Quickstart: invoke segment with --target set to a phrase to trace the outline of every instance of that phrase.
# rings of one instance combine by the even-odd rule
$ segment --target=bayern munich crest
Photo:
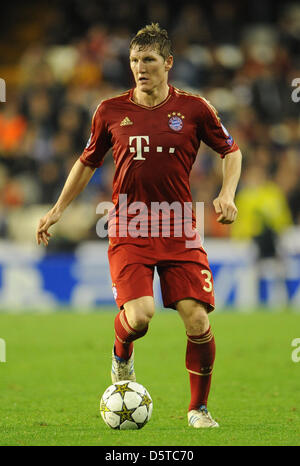
[[[175,131],[179,131],[182,129],[183,125],[183,121],[185,117],[181,113],[177,112],[173,112],[169,114],[168,115],[169,119],[168,124],[171,129]]]

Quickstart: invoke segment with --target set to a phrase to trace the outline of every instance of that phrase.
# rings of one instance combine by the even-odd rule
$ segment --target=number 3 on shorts
[[[211,279],[212,279],[212,275],[210,271],[208,270],[202,270],[201,273],[206,276],[205,280],[204,280],[207,285],[203,286],[203,290],[209,293],[212,291],[213,287]]]

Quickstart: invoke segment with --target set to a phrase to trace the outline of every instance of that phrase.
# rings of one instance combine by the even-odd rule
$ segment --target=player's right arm
[[[104,106],[101,103],[97,108],[92,118],[91,135],[87,144],[82,154],[73,166],[68,176],[62,191],[56,203],[48,213],[44,217],[40,219],[36,233],[36,239],[38,244],[42,243],[47,246],[51,235],[48,231],[49,227],[58,222],[62,214],[67,207],[84,189],[93,175],[96,169],[102,165],[104,157],[111,145],[111,141],[107,129]]]
[[[36,233],[36,238],[38,246],[42,242],[46,247],[48,243],[51,234],[47,231],[53,224],[57,223],[66,208],[84,189],[90,180],[96,168],[85,165],[78,159],[73,166],[70,172],[60,195],[55,205],[47,212],[45,216],[40,219]]]

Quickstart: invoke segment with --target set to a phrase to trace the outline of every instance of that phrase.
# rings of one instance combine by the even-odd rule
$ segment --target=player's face
[[[130,53],[130,65],[136,84],[137,89],[143,92],[150,93],[167,83],[168,73],[172,66],[173,60],[172,55],[165,60],[155,49],[151,47],[141,50],[137,47],[134,47]]]

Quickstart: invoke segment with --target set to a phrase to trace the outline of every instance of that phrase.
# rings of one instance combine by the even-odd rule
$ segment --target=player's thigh
[[[158,271],[160,278],[161,289],[164,306],[177,309],[176,303],[189,299],[195,300],[184,305],[187,315],[189,309],[192,311],[194,307],[193,302],[203,303],[202,307],[206,309],[207,313],[214,309],[214,300],[213,277],[205,255],[202,262],[186,262],[180,261],[163,264],[163,266],[158,267]]]
[[[155,310],[155,305],[153,296],[142,296],[142,297],[128,301],[123,305],[129,325],[133,328],[138,330],[143,328],[148,325],[154,314]]]
[[[130,247],[122,245],[116,248],[109,247],[108,254],[110,273],[112,282],[113,294],[117,304],[120,309],[125,308],[126,315],[130,316],[129,320],[136,320],[136,316],[143,314],[147,317],[152,313],[154,308],[153,293],[153,289],[154,267],[140,262],[140,257],[137,256],[136,251],[132,244]]]
[[[118,267],[111,271],[112,282],[115,300],[119,308],[125,307],[125,304],[136,300],[136,306],[130,306],[130,310],[132,307],[139,309],[142,307],[137,300],[144,297],[153,297],[153,286],[154,268],[137,263],[135,264],[129,264],[119,268]]]

